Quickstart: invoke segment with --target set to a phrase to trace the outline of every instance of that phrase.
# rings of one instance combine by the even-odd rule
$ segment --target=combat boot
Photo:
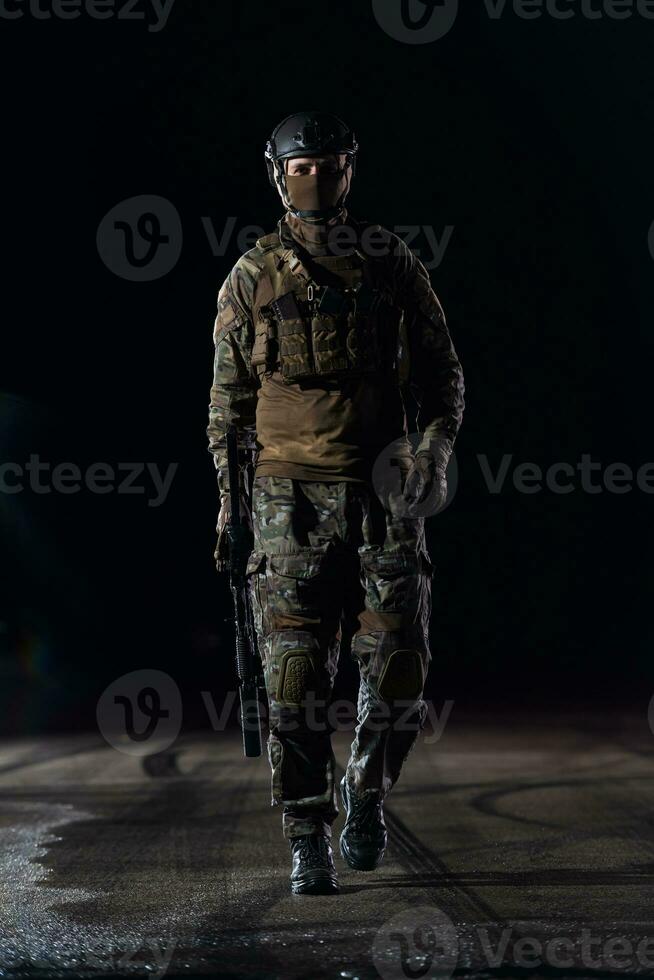
[[[339,892],[337,874],[334,864],[330,840],[324,835],[312,834],[295,837],[290,839],[293,863],[291,878],[292,892],[296,894],[334,894]]]
[[[387,843],[387,833],[383,815],[382,797],[380,791],[369,791],[362,797],[356,798],[348,786],[345,775],[340,784],[341,796],[346,813],[346,822],[340,838],[340,851],[346,862],[355,870],[364,871],[374,870],[382,861]]]

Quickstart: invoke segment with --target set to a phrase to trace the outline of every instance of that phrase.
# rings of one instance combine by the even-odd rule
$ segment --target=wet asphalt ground
[[[654,740],[644,713],[527,717],[451,718],[440,741],[419,743],[385,806],[390,842],[385,861],[375,873],[350,871],[337,853],[342,814],[334,828],[341,894],[331,897],[291,896],[289,889],[290,852],[280,833],[280,812],[270,806],[268,760],[243,760],[238,732],[184,737],[172,752],[144,763],[109,746],[96,735],[7,740],[0,743],[0,976],[214,976],[240,978],[315,978],[530,977],[654,976]],[[351,735],[342,732],[334,738],[338,763],[345,764]]]

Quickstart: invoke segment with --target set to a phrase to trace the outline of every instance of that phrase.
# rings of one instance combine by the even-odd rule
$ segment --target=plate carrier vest
[[[394,302],[388,283],[383,276],[384,264],[355,249],[351,255],[307,257],[304,261],[281,241],[276,232],[259,239],[256,244],[263,254],[265,272],[258,281],[253,299],[254,342],[251,359],[252,368],[260,379],[267,373],[279,372],[284,383],[290,384],[322,378],[341,378],[371,374],[382,375],[393,385],[403,385],[408,379],[408,353],[403,312]]]

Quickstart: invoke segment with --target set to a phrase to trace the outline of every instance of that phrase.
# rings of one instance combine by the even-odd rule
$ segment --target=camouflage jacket
[[[409,425],[417,418],[422,438],[417,450],[428,450],[431,441],[445,438],[453,443],[461,424],[464,406],[464,387],[462,370],[449,333],[441,305],[432,288],[427,270],[400,238],[385,229],[380,229],[388,243],[383,255],[376,255],[374,261],[384,263],[383,275],[395,304],[403,309],[409,353],[410,373],[406,387],[415,400],[416,412]],[[255,287],[266,271],[261,248],[256,246],[239,259],[220,289],[213,335],[215,350],[213,383],[210,396],[208,436],[218,474],[219,488],[223,494],[227,486],[225,434],[229,425],[235,422],[241,438],[256,448],[256,421],[259,380],[250,363],[254,340],[252,310]],[[282,219],[278,228],[282,236],[291,234]],[[364,226],[349,219],[359,233]]]

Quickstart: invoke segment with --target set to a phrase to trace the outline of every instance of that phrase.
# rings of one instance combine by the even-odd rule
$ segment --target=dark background
[[[238,4],[177,0],[165,29],[153,34],[143,22],[0,19],[3,131],[1,432],[3,461],[26,463],[31,452],[50,464],[137,461],[179,466],[165,504],[148,508],[146,494],[0,494],[3,552],[0,610],[0,727],[14,731],[92,727],[98,694],[120,674],[146,666],[167,670],[183,688],[187,724],[206,724],[199,691],[210,689],[218,700],[234,683],[228,586],[214,571],[215,478],[205,436],[213,351],[211,334],[218,288],[240,253],[233,237],[225,256],[213,256],[200,218],[211,217],[219,235],[228,216],[272,230],[282,210],[264,172],[263,145],[274,125],[291,111],[315,107],[337,112],[356,128],[361,148],[349,207],[355,215],[387,224],[454,225],[452,241],[433,277],[466,375],[467,409],[457,448],[460,482],[455,501],[428,526],[429,548],[436,567],[429,696],[497,710],[538,701],[548,705],[636,702],[645,709],[651,695],[651,496],[636,489],[624,494],[574,492],[518,494],[509,476],[500,494],[489,494],[476,456],[486,454],[494,471],[506,452],[518,463],[578,463],[585,452],[604,467],[619,460],[635,468],[654,459],[651,435],[652,271],[647,232],[654,218],[652,121],[654,20],[522,20],[510,11],[491,21],[481,3],[465,3],[450,34],[431,45],[399,44],[380,29],[367,2],[340,6],[323,1]],[[184,231],[182,257],[169,274],[153,282],[130,282],[112,273],[97,254],[96,235],[101,218],[120,201],[143,193],[161,195],[177,207]],[[344,689],[356,681],[345,656]]]

